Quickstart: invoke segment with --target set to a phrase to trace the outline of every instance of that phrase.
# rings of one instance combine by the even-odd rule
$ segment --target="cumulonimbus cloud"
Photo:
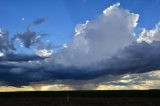
[[[47,82],[54,83],[58,80],[62,81],[63,84],[67,80],[78,80],[85,81],[99,78],[110,75],[117,76],[125,74],[142,73],[160,69],[160,55],[160,41],[156,38],[160,36],[159,27],[156,27],[156,29],[146,31],[142,31],[137,41],[134,31],[138,23],[139,15],[131,12],[120,7],[120,2],[111,6],[104,10],[102,14],[95,19],[86,21],[86,23],[82,24],[78,24],[75,29],[75,34],[72,42],[68,44],[66,48],[64,48],[47,58],[40,58],[40,56],[26,59],[24,62],[23,59],[17,59],[18,57],[13,61],[1,57],[0,59],[4,59],[0,63],[0,80],[7,84],[15,86],[19,86],[26,85],[34,83]],[[19,39],[23,43],[25,47],[29,48],[33,44],[37,42],[36,35],[38,33],[32,32],[27,32],[20,34],[16,35],[15,38]],[[43,22],[45,20],[38,20],[33,23],[37,25]],[[150,39],[153,42],[148,42],[144,39]],[[49,50],[53,50],[50,47]],[[152,38],[154,34],[154,39]],[[41,52],[42,54],[45,52]]]
[[[67,49],[64,50],[60,53],[56,55],[60,55],[56,61],[64,64],[65,65],[71,65],[82,66],[91,64],[113,56],[119,49],[123,49],[123,48],[132,44],[132,42],[136,41],[136,39],[134,35],[134,28],[136,27],[139,16],[138,14],[131,13],[127,10],[122,9],[119,7],[120,3],[114,4],[116,5],[111,6],[104,10],[102,14],[97,17],[96,19],[88,21],[84,24],[78,24],[75,29],[75,36],[72,43],[69,44]],[[78,59],[79,61],[76,60]]]

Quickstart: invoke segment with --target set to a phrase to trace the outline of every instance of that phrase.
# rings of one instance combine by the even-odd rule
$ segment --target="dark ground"
[[[160,106],[160,91],[158,90],[150,90],[146,91],[71,91],[47,92],[18,92],[4,93],[0,93],[0,106]]]

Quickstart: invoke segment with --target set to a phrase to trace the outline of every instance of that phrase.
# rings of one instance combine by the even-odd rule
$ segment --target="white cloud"
[[[64,49],[65,48],[68,48],[68,45],[67,44],[63,44]]]
[[[84,29],[85,30],[87,26],[88,22],[89,23],[88,19],[85,24],[78,24],[75,28],[75,36],[77,36],[85,33]]]
[[[0,57],[2,57],[6,55],[2,52],[0,52]]]
[[[53,50],[42,49],[40,50],[36,50],[36,54],[39,56],[44,57],[48,57],[52,55],[53,54]]]
[[[103,11],[103,13],[96,18],[96,19],[88,21],[87,20],[85,24],[78,24],[75,29],[75,35],[74,39],[72,43],[68,44],[68,48],[67,48],[63,50],[58,54],[58,58],[54,57],[57,63],[61,63],[64,65],[82,66],[97,62],[110,57],[114,55],[118,50],[122,49],[127,46],[128,46],[133,43],[132,42],[136,41],[133,31],[137,24],[137,22],[139,15],[137,14],[132,13],[127,10],[120,8],[120,3],[114,4],[116,5],[111,6]]]
[[[139,37],[137,40],[138,43],[144,42],[151,43],[154,41],[160,41],[160,23],[158,23],[155,27],[155,28],[151,30],[147,30],[144,28]]]

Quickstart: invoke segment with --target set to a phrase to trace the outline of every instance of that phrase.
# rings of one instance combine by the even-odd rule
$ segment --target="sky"
[[[4,0],[0,0],[0,91],[11,91],[58,90],[108,90],[113,89],[117,90],[124,89],[159,89],[160,87],[159,55],[160,49],[160,0],[79,0]]]
[[[114,0],[68,0],[70,1],[64,0],[38,0],[40,1],[34,0],[13,0],[15,1],[9,0],[1,0],[0,7],[0,11],[1,15],[0,20],[0,26],[10,31],[10,33],[14,33],[18,31],[23,31],[24,29],[29,23],[38,18],[44,18],[47,20],[43,25],[36,28],[34,29],[38,31],[43,31],[49,33],[50,36],[53,41],[57,44],[61,44],[70,42],[73,37],[74,30],[76,25],[80,23],[84,23],[87,20],[95,19],[99,14],[101,14],[104,9],[109,6],[114,4],[115,3],[120,2],[122,7],[131,11],[132,12],[140,14],[140,18],[142,18],[138,21],[138,25],[141,29],[142,28],[144,27],[149,29],[154,27],[155,24],[159,22],[160,17],[160,13],[154,11],[158,11],[160,8],[159,3],[160,5],[160,0],[148,0],[146,3],[146,0],[120,0],[122,1]],[[21,20],[24,19],[24,21]]]

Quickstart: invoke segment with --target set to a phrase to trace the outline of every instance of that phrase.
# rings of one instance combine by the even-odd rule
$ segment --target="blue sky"
[[[11,35],[16,32],[18,31],[20,32],[24,30],[25,26],[35,19],[41,17],[46,18],[47,21],[42,25],[34,28],[34,30],[45,32],[49,33],[49,38],[56,44],[62,44],[70,42],[73,36],[74,32],[75,26],[80,23],[84,23],[87,20],[95,19],[98,15],[102,13],[103,10],[109,6],[118,2],[120,2],[122,8],[130,10],[132,12],[140,14],[140,18],[138,22],[138,26],[139,28],[143,28],[144,27],[149,29],[154,27],[157,22],[158,24],[160,17],[160,12],[158,12],[160,9],[160,0],[107,0],[1,0],[0,7],[0,14],[1,12],[0,21],[0,27],[4,28],[8,30],[9,30]],[[24,21],[21,21],[21,18],[24,18]]]

